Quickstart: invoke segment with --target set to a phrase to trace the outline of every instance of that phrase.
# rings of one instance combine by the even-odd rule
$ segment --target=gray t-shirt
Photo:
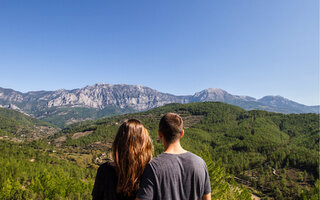
[[[173,154],[163,153],[151,161],[146,167],[141,180],[140,187],[137,194],[137,198],[144,200],[151,200],[155,199],[160,200],[200,200],[204,194],[207,194],[211,192],[210,183],[208,172],[205,162],[198,156],[190,152],[188,152],[181,154]]]

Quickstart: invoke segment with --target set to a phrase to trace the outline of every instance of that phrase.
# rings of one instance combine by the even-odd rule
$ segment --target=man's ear
[[[159,129],[158,131],[158,135],[162,140],[163,136],[163,135]]]
[[[182,130],[180,137],[181,139],[184,135],[184,130]]]
[[[159,140],[163,143],[165,142],[163,134],[161,131],[158,131]]]

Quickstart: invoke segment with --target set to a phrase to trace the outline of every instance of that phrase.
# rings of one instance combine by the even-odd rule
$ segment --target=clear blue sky
[[[115,0],[111,1],[67,0],[0,0],[0,87],[10,88],[20,91],[68,89],[79,88],[99,82],[115,84],[119,83],[144,85],[160,91],[180,95],[191,94],[207,88],[221,88],[232,94],[252,96],[258,98],[267,95],[280,95],[303,104],[310,105],[319,104],[319,0],[144,0]]]

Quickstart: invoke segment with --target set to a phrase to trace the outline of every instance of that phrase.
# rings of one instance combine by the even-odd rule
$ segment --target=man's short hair
[[[161,119],[159,125],[159,130],[163,135],[167,143],[172,143],[179,139],[183,130],[183,121],[181,117],[178,114],[174,113],[166,113]]]

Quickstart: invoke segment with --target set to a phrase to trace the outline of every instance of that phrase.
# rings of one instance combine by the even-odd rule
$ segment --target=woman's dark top
[[[130,197],[125,196],[121,194],[116,193],[117,180],[118,178],[115,169],[109,162],[102,164],[98,169],[92,194],[93,200],[133,200],[135,199],[135,195]]]

